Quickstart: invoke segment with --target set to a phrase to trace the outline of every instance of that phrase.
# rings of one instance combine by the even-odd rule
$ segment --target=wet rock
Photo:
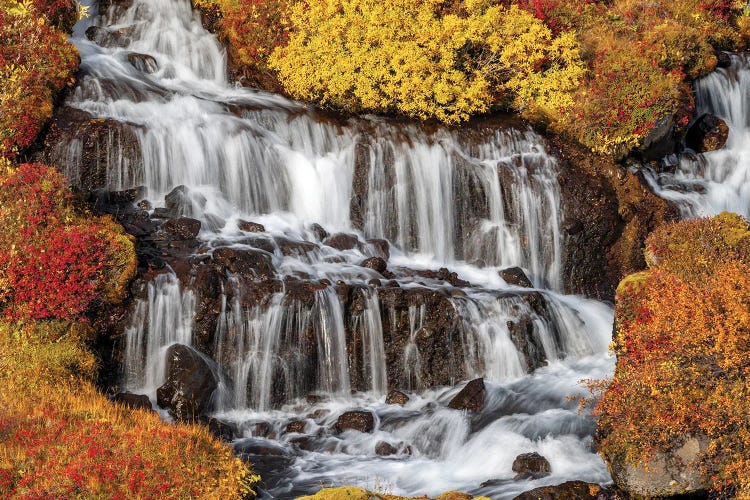
[[[375,453],[380,456],[388,456],[397,454],[398,449],[390,444],[384,441],[379,441],[375,447]]]
[[[569,481],[555,486],[539,487],[516,496],[513,500],[598,500],[614,498],[606,493],[600,485],[581,481]]]
[[[364,433],[373,433],[375,421],[373,413],[366,411],[349,411],[342,414],[337,420],[335,427],[335,431],[342,432],[348,430],[355,430]]]
[[[169,413],[175,418],[182,421],[194,421],[202,415],[207,415],[212,409],[212,401],[214,393],[218,385],[218,380],[215,373],[215,363],[204,355],[187,346],[179,344],[174,344],[167,349],[166,356],[166,382],[157,389],[157,402],[160,407],[168,409]]]
[[[253,438],[249,438],[240,441],[234,444],[234,449],[236,453],[243,455],[276,456],[285,456],[288,454],[286,449],[280,444],[279,444],[265,440]]]
[[[191,190],[183,184],[175,188],[165,196],[166,212],[172,217],[186,216],[190,217],[196,214],[201,214],[206,205],[207,199],[201,194]]]
[[[152,411],[153,410],[151,402],[148,396],[135,394],[128,392],[119,393],[114,396],[113,401],[133,409],[143,409]]]
[[[381,239],[366,239],[368,253],[373,254],[378,257],[380,257],[386,261],[390,258],[390,246],[387,240]]]
[[[249,221],[239,220],[237,224],[239,229],[246,232],[250,232],[254,233],[261,232],[265,232],[266,230],[264,225],[257,223]]]
[[[704,437],[691,436],[686,438],[684,444],[670,453],[657,452],[652,455],[648,462],[648,469],[643,463],[633,464],[626,461],[621,457],[604,457],[607,462],[615,484],[620,489],[633,496],[650,498],[655,497],[669,497],[677,495],[697,494],[710,490],[710,479],[701,473],[699,461],[707,449],[709,441]]]
[[[204,420],[204,423],[212,434],[219,439],[226,442],[231,442],[237,433],[234,426],[213,417],[210,417]]]
[[[676,150],[677,143],[675,139],[675,125],[673,116],[668,116],[659,120],[644,138],[641,145],[638,149],[638,154],[644,162],[658,161],[665,156],[672,153]]]
[[[169,239],[179,241],[191,240],[197,237],[201,228],[201,222],[195,219],[185,217],[181,217],[178,219],[171,219],[164,223],[161,229]]]
[[[331,247],[342,251],[346,250],[350,250],[356,248],[359,243],[358,239],[356,235],[344,233],[337,233],[323,240],[324,244]]]
[[[305,432],[306,425],[307,425],[306,421],[302,420],[296,420],[287,424],[285,428],[285,433],[299,433],[301,434]]]
[[[326,239],[329,235],[329,234],[320,224],[314,223],[310,227],[310,231],[315,235],[318,240],[322,241]]]
[[[513,267],[499,271],[500,277],[509,284],[521,287],[530,288],[534,288],[533,284],[522,269],[518,267]]]
[[[273,433],[273,429],[270,423],[266,422],[258,422],[253,425],[251,429],[251,435],[254,437],[265,437],[263,438],[270,437]]]
[[[277,247],[284,256],[302,256],[315,251],[319,248],[316,244],[310,242],[298,240],[292,240],[287,238],[277,237],[275,240]]]
[[[549,461],[544,457],[539,454],[534,452],[535,453],[527,453],[519,455],[516,457],[512,465],[512,471],[517,473],[515,480],[526,479],[537,479],[551,474],[551,467]]]
[[[250,276],[262,279],[272,279],[275,275],[275,271],[272,262],[271,256],[267,253],[260,250],[255,250],[228,248],[221,248],[214,251],[213,258],[215,262],[230,272],[234,274],[245,276]]]
[[[483,380],[483,377],[469,382],[448,404],[449,408],[474,412],[479,412],[484,408],[486,392]]]
[[[73,186],[87,193],[119,184],[119,169],[129,173],[129,177],[122,180],[125,185],[137,186],[143,183],[143,166],[136,126],[109,119],[95,118],[87,112],[71,107],[63,107],[58,110],[45,138],[44,149],[37,157],[39,161],[58,166]],[[119,168],[113,168],[116,164]]]
[[[85,33],[86,37],[91,41],[103,47],[118,47],[123,48],[128,46],[131,41],[124,29],[118,30],[113,30],[97,26],[90,26]]]
[[[714,151],[723,148],[728,138],[729,132],[729,128],[724,120],[711,114],[703,114],[694,121],[692,125],[688,128],[685,138],[685,143],[687,147],[698,153],[702,153]]]
[[[379,257],[371,257],[366,259],[360,263],[360,266],[374,270],[379,273],[385,272],[387,268],[387,264],[385,260]]]
[[[159,70],[158,65],[154,57],[146,54],[133,53],[129,53],[127,57],[130,64],[138,70],[148,74],[152,74]]]
[[[391,390],[386,397],[385,404],[394,404],[403,405],[407,403],[410,398],[404,393],[400,391],[396,390]]]
[[[732,64],[732,60],[731,55],[727,52],[721,51],[717,51],[715,54],[717,58],[717,68],[729,68]]]

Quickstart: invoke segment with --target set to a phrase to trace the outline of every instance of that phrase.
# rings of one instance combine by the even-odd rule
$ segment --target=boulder
[[[237,433],[234,426],[213,417],[210,417],[204,420],[205,425],[206,425],[211,433],[217,438],[226,442],[231,442]]]
[[[153,411],[151,402],[148,396],[135,394],[128,392],[119,393],[114,396],[113,401],[133,409],[143,409]]]
[[[199,234],[201,227],[201,221],[194,219],[185,217],[181,217],[178,219],[171,219],[166,221],[161,228],[163,233],[168,239],[178,241],[183,241],[195,239]]]
[[[451,400],[448,406],[453,409],[470,411],[475,412],[479,412],[484,408],[486,392],[485,386],[482,377],[471,381]]]
[[[360,263],[360,266],[371,269],[381,274],[386,271],[387,267],[387,263],[383,258],[379,257],[371,257],[366,259]]]
[[[375,447],[375,453],[380,456],[386,456],[395,455],[398,451],[398,449],[390,444],[384,441],[379,441]]]
[[[267,253],[261,250],[240,249],[232,248],[221,248],[214,251],[213,258],[218,265],[232,273],[248,277],[253,277],[266,280],[274,278],[275,274],[271,256]]]
[[[729,132],[729,128],[724,120],[711,114],[703,114],[694,121],[692,125],[688,128],[685,138],[685,145],[689,148],[696,152],[701,153],[714,151],[723,148],[728,138]]]
[[[686,438],[683,445],[669,453],[659,452],[654,453],[650,459],[647,466],[642,463],[635,464],[627,462],[621,457],[605,457],[615,484],[618,488],[633,496],[642,497],[669,497],[677,495],[698,494],[705,492],[710,489],[710,480],[702,474],[698,462],[705,452],[709,444],[708,438],[691,436]]]
[[[250,232],[254,233],[261,232],[265,232],[266,230],[262,224],[249,221],[239,220],[237,223],[239,229],[246,232]]]
[[[157,401],[160,407],[166,408],[173,417],[182,421],[194,421],[200,417],[208,414],[212,409],[213,396],[218,384],[214,362],[209,358],[188,346],[180,344],[174,344],[168,348],[166,355],[166,382],[157,389]]]
[[[717,58],[717,68],[729,68],[732,64],[732,60],[731,56],[728,52],[722,51],[717,51],[715,54]]]
[[[407,403],[410,398],[404,393],[400,391],[396,390],[391,390],[386,397],[385,404],[394,404],[403,405]]]
[[[169,193],[165,197],[166,214],[171,217],[190,216],[201,213],[205,207],[207,200],[203,195],[190,189],[183,185],[176,187]]]
[[[158,65],[154,57],[146,54],[134,53],[129,53],[127,57],[130,64],[135,68],[140,71],[145,73],[152,74],[159,70]]]
[[[324,244],[331,247],[342,251],[347,250],[353,249],[357,247],[359,243],[359,241],[356,235],[345,233],[337,233],[331,236],[330,236],[323,241]]]
[[[300,434],[305,432],[306,425],[306,421],[302,420],[294,420],[286,425],[285,433],[300,433]]]
[[[499,271],[499,275],[508,284],[526,288],[534,288],[533,284],[522,269],[518,267],[512,267]]]
[[[97,26],[90,26],[85,33],[86,37],[91,41],[103,47],[118,47],[123,48],[128,46],[131,41],[127,35],[125,30],[113,30]]]
[[[644,138],[640,146],[637,151],[639,157],[646,162],[658,161],[675,151],[677,144],[675,137],[675,124],[673,116],[668,116],[659,120]]]
[[[569,481],[558,485],[539,487],[516,496],[513,500],[598,500],[604,498],[610,498],[600,485],[581,481]]]
[[[519,455],[516,457],[512,465],[512,471],[517,473],[515,480],[526,479],[537,479],[551,474],[551,467],[549,462],[546,458],[535,452],[533,453],[527,453]]]
[[[335,431],[342,432],[348,430],[355,430],[364,433],[372,433],[374,429],[375,421],[373,413],[366,411],[356,410],[358,411],[348,411],[339,416],[335,425]]]

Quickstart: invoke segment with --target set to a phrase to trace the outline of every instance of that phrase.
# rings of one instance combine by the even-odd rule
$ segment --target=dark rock
[[[379,257],[370,257],[360,263],[360,266],[374,270],[377,272],[382,274],[387,268],[387,264],[385,260]]]
[[[148,74],[152,74],[158,71],[158,65],[154,57],[146,54],[132,53],[128,53],[128,59],[129,63],[138,70]]]
[[[266,438],[271,436],[273,432],[272,426],[267,422],[259,422],[254,424],[251,431],[251,435],[254,437],[262,437]]]
[[[367,250],[369,254],[373,254],[378,257],[380,257],[386,261],[390,258],[390,245],[387,240],[381,239],[366,239],[367,246],[366,250]]]
[[[688,128],[685,139],[685,143],[687,147],[698,153],[714,151],[723,148],[728,138],[729,132],[729,128],[724,120],[711,114],[703,114],[694,121],[692,125]]]
[[[129,174],[121,183],[125,185],[136,186],[143,184],[143,165],[140,144],[137,134],[137,126],[103,118],[95,118],[87,112],[71,107],[62,107],[57,112],[44,141],[44,148],[38,157],[39,161],[60,167],[72,185],[86,193],[99,189],[109,190],[113,186],[120,184],[120,174],[115,171],[121,169]]]
[[[286,449],[280,444],[261,439],[249,438],[237,442],[233,445],[235,453],[246,455],[273,456],[285,456],[288,454]]]
[[[715,54],[717,58],[717,68],[729,68],[732,64],[732,60],[731,55],[727,52],[721,51],[717,51]]]
[[[500,277],[509,284],[521,287],[530,288],[534,288],[533,284],[522,269],[518,267],[513,267],[499,271]]]
[[[249,221],[240,220],[237,224],[239,229],[246,232],[258,233],[259,232],[265,232],[266,230],[262,224]]]
[[[527,453],[519,455],[516,457],[512,465],[512,471],[517,473],[515,480],[526,479],[537,479],[551,474],[551,467],[549,461],[544,457],[539,454],[534,452],[535,453]]]
[[[260,250],[255,250],[228,248],[221,248],[214,251],[213,256],[215,262],[226,269],[233,274],[264,279],[272,279],[275,275],[275,271],[272,262],[271,256],[267,253]]]
[[[157,401],[160,407],[168,409],[170,414],[177,419],[183,421],[193,421],[203,415],[209,414],[212,409],[213,394],[218,385],[215,363],[206,356],[187,346],[179,344],[174,344],[168,348],[166,355],[166,382],[157,389]]]
[[[164,223],[161,229],[171,240],[182,241],[195,239],[199,233],[201,228],[201,222],[195,219],[185,217],[181,217],[178,219],[170,219]]]
[[[322,241],[326,239],[329,235],[329,234],[320,224],[314,223],[310,226],[310,229],[317,238],[318,240]]]
[[[316,244],[310,242],[298,240],[293,240],[281,237],[276,237],[275,241],[278,248],[284,256],[302,256],[315,251],[319,248]]]
[[[403,405],[407,403],[410,398],[404,393],[400,391],[396,390],[391,390],[386,397],[385,404],[396,404]]]
[[[86,37],[91,41],[103,47],[118,47],[123,48],[128,46],[131,41],[127,35],[125,30],[112,30],[97,26],[90,26],[85,33]]]
[[[152,405],[148,396],[135,394],[128,392],[116,394],[112,400],[116,402],[133,409],[144,409],[153,411]]]
[[[305,432],[306,425],[307,425],[306,421],[302,420],[296,420],[287,424],[285,428],[285,433],[299,433],[301,434]]]
[[[219,439],[226,442],[231,442],[237,433],[234,426],[213,417],[210,417],[203,421],[213,435]]]
[[[641,145],[638,149],[638,154],[644,162],[658,161],[665,156],[672,153],[676,150],[677,143],[675,139],[675,125],[673,116],[668,116],[659,120],[644,138]]]
[[[190,217],[202,213],[208,200],[201,194],[191,190],[183,184],[175,188],[165,196],[165,201],[166,209],[172,217],[177,217],[182,215]]]
[[[351,234],[343,233],[337,233],[323,240],[324,244],[331,247],[342,251],[347,250],[353,249],[357,247],[359,243],[358,239],[355,235]]]
[[[581,481],[570,481],[554,486],[539,487],[516,496],[513,500],[598,500],[610,498],[600,485]]]
[[[339,433],[347,430],[355,430],[364,433],[373,433],[375,422],[374,415],[368,411],[349,411],[342,414],[338,419],[335,425],[335,428]]]
[[[384,441],[379,441],[376,445],[375,449],[375,453],[380,456],[388,456],[396,454],[398,451],[398,449],[390,444]]]
[[[484,408],[486,392],[482,377],[471,381],[452,399],[448,405],[452,409],[472,411],[473,412],[479,412]]]

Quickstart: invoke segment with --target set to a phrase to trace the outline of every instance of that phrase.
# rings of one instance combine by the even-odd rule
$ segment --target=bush
[[[39,164],[24,164],[16,168],[8,168],[0,177],[0,224],[5,230],[0,246],[0,309],[5,317],[12,320],[53,318],[73,320],[82,318],[96,299],[116,304],[125,297],[128,283],[136,273],[136,259],[133,240],[109,216],[95,217],[77,210],[65,180],[56,170]]]
[[[748,224],[737,215],[723,214],[716,218],[682,222],[659,229],[649,237],[647,244],[651,269],[623,281],[617,291],[615,351],[618,357],[615,375],[597,405],[600,450],[608,457],[621,456],[634,463],[648,462],[655,451],[667,452],[678,448],[687,436],[704,435],[710,439],[708,450],[700,465],[716,491],[750,499],[750,407],[746,404],[750,393],[750,255],[747,251]]]
[[[64,87],[73,83],[79,60],[77,50],[66,40],[67,36],[55,27],[54,22],[68,27],[72,24],[69,19],[72,14],[75,19],[76,2],[59,0],[38,0],[30,1],[0,0],[0,110],[0,160],[13,158],[32,145],[39,133],[52,116],[54,99]]]
[[[48,498],[239,498],[249,494],[258,477],[252,474],[240,460],[232,456],[231,449],[213,438],[206,429],[198,426],[174,425],[163,422],[156,413],[130,409],[110,403],[92,385],[96,365],[93,355],[86,349],[80,325],[55,322],[38,322],[31,325],[0,323],[0,472],[0,497],[11,499]]]
[[[288,45],[275,49],[270,61],[271,68],[277,70],[286,90],[295,97],[357,112],[399,113],[421,119],[437,119],[446,123],[465,121],[472,115],[487,112],[499,101],[504,100],[515,107],[547,117],[556,117],[572,103],[572,95],[584,73],[575,37],[569,33],[556,38],[542,22],[514,6],[507,8],[478,0],[462,2],[457,10],[461,15],[443,9],[443,2],[437,0],[401,1],[384,3],[371,0],[346,2],[327,0],[322,2],[298,3],[291,10],[291,34]]]

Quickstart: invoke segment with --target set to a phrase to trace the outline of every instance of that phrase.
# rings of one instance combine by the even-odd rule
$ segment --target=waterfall
[[[183,240],[173,246],[194,253],[170,268],[172,246],[163,247],[168,268],[150,281],[135,305],[124,343],[124,386],[151,395],[165,380],[164,351],[175,342],[191,346],[217,362],[220,381],[215,416],[232,421],[249,438],[255,425],[264,423],[293,455],[294,466],[263,472],[269,498],[308,492],[322,481],[362,483],[371,473],[392,478],[394,494],[432,494],[451,489],[472,489],[495,498],[509,498],[529,486],[574,479],[605,482],[610,479],[602,462],[591,450],[591,422],[566,399],[582,392],[577,380],[608,375],[613,365],[607,354],[613,311],[600,303],[560,294],[564,237],[557,160],[548,151],[544,139],[530,129],[490,125],[470,130],[426,127],[373,117],[335,117],[276,95],[236,86],[228,82],[225,53],[215,36],[205,31],[189,0],[134,0],[128,8],[113,8],[78,26],[74,40],[82,56],[80,80],[65,104],[119,126],[105,143],[100,188],[119,191],[145,185],[143,204],[152,218],[186,216],[202,222],[195,248]],[[554,473],[549,479],[525,483],[512,480],[509,454],[548,449]],[[487,385],[487,407],[477,417],[446,408],[461,381],[483,376]],[[373,435],[330,432],[339,413],[350,408],[365,408],[376,415]],[[72,182],[82,184],[87,158],[82,141],[72,138],[58,156]],[[217,264],[223,250],[225,259],[258,259],[266,265],[263,277]],[[98,46],[83,35],[88,27],[125,33],[118,46]],[[521,266],[537,288],[525,289],[505,283],[497,271]],[[305,445],[289,441],[284,429],[290,419],[305,418],[310,435]],[[406,406],[384,405],[383,396],[394,387],[410,392]],[[154,58],[147,73],[128,62],[135,53]],[[202,290],[200,272],[212,273],[216,290]],[[478,440],[506,445],[475,455]],[[382,458],[375,450],[388,442],[398,454]],[[505,482],[478,490],[479,482],[498,477]],[[127,144],[121,132],[130,134],[137,145]],[[251,233],[242,221],[256,223]]]
[[[723,211],[735,212],[746,217],[750,216],[750,116],[747,112],[750,101],[750,61],[746,55],[732,55],[732,67],[719,69],[695,82],[696,112],[698,116],[709,113],[725,120],[729,128],[729,136],[723,149],[698,155],[683,155],[675,172],[651,175],[650,182],[657,194],[678,204],[684,217],[715,215]]]

